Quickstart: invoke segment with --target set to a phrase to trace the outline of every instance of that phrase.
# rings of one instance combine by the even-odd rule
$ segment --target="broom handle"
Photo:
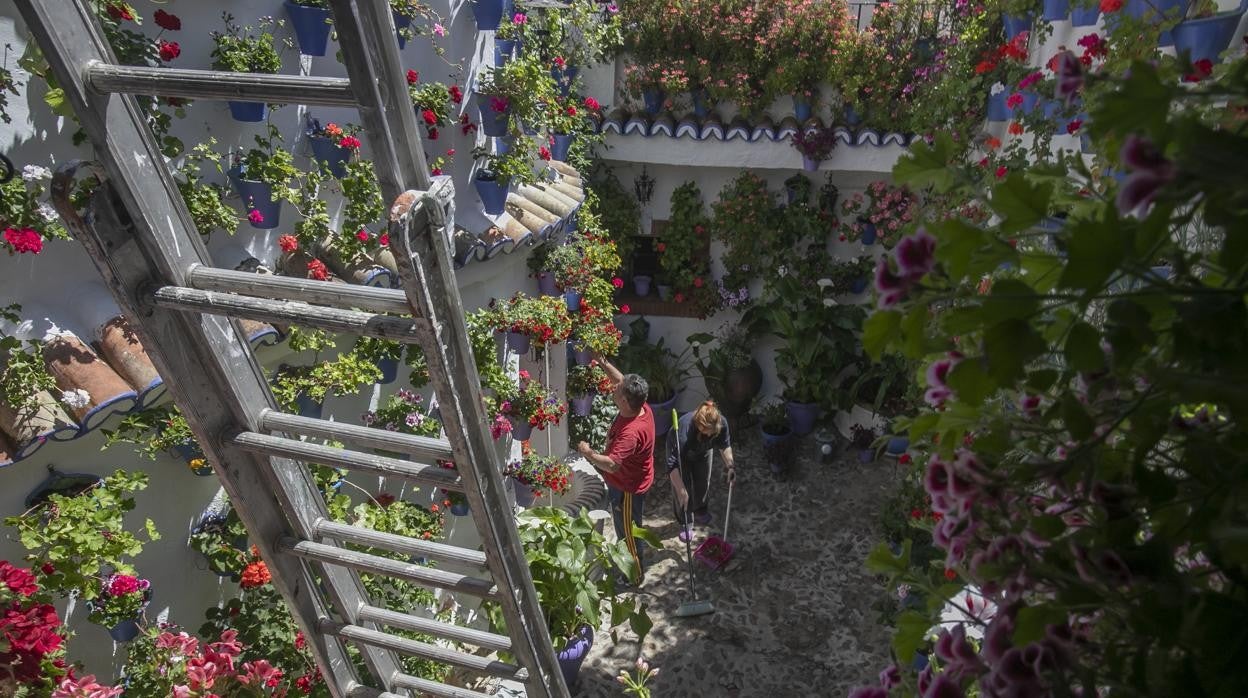
[[[726,542],[728,539],[728,528],[730,519],[732,496],[734,484],[731,480],[729,484],[726,510],[723,537]]]

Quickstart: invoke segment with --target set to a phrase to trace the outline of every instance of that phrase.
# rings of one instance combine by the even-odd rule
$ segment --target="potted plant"
[[[571,335],[573,323],[562,298],[548,296],[531,297],[519,292],[504,302],[492,301],[489,310],[490,322],[496,332],[507,333],[508,346],[514,353],[526,353],[532,341],[544,346],[564,341]]]
[[[517,505],[527,508],[543,496],[563,495],[571,488],[572,470],[567,463],[557,458],[539,455],[526,445],[521,459],[509,462],[504,468],[503,475],[514,479],[519,485],[515,488]]]
[[[624,541],[611,542],[597,529],[584,508],[576,516],[556,508],[540,507],[521,512],[517,517],[520,536],[536,591],[567,685],[575,685],[580,667],[592,644],[595,630],[599,628],[604,617],[609,617],[612,626],[626,622],[643,641],[652,624],[641,602],[621,597],[616,576],[634,579],[639,571]],[[489,604],[487,611],[495,630],[506,627],[498,604]],[[652,532],[633,526],[634,536],[657,548],[662,544]],[[583,551],[583,554],[567,554],[569,550]]]
[[[486,31],[499,29],[501,20],[505,11],[509,11],[513,4],[505,0],[472,0],[472,9],[478,31]]]
[[[760,425],[760,433],[762,438],[764,455],[772,472],[778,474],[784,469],[792,452],[790,445],[791,432],[789,415],[784,402],[772,397],[759,406],[757,415]]]
[[[526,139],[521,141],[527,145],[523,147],[519,144],[504,153],[487,153],[484,148],[478,147],[473,152],[479,164],[474,174],[474,184],[483,206],[484,212],[489,215],[498,215],[504,213],[509,187],[513,180],[519,183],[529,182],[533,179]]]
[[[1218,5],[1212,0],[1199,0],[1189,5],[1184,19],[1174,26],[1172,33],[1176,54],[1194,64],[1201,61],[1219,62],[1222,52],[1226,50],[1248,6],[1242,2],[1236,7],[1225,12],[1217,13]]]
[[[375,410],[371,410],[362,414],[362,420],[365,425],[373,428],[432,438],[437,438],[441,433],[442,425],[439,419],[428,411],[422,404],[424,400],[420,394],[401,388],[396,393],[389,396],[386,402]],[[406,454],[384,454],[397,458],[406,458]]]
[[[231,507],[223,513],[215,513],[206,517],[193,528],[188,540],[189,547],[201,555],[206,561],[209,570],[219,576],[237,579],[247,562],[247,532],[236,513]]]
[[[110,636],[117,642],[127,642],[134,639],[140,631],[139,622],[143,612],[151,598],[150,581],[126,574],[115,573],[101,579],[98,594],[87,602],[91,622],[109,629]]]
[[[595,360],[586,364],[572,366],[568,368],[567,391],[572,405],[571,412],[573,416],[583,417],[591,414],[594,399],[597,395],[610,393],[610,383],[605,372]]]
[[[787,204],[801,203],[805,204],[814,203],[809,200],[812,187],[811,179],[800,173],[796,173],[784,181]]]
[[[396,28],[397,39],[400,50],[404,48],[408,40],[421,33],[412,27],[414,20],[426,17],[430,14],[430,7],[417,0],[389,0],[393,18]]]
[[[498,413],[508,420],[513,438],[519,441],[527,441],[530,437],[533,429],[543,430],[549,425],[557,425],[566,411],[566,407],[539,381],[532,379],[528,371],[520,370],[517,379],[502,387],[498,393]]]
[[[689,181],[676,188],[671,197],[671,216],[660,241],[654,246],[659,255],[660,278],[659,282],[661,298],[664,284],[671,287],[671,299],[677,303],[689,303],[697,309],[699,317],[707,317],[719,307],[720,297],[711,280],[709,252],[709,241],[711,222],[704,209],[700,190],[695,182]]]
[[[291,185],[300,172],[295,168],[292,154],[279,145],[280,135],[277,128],[270,124],[267,129],[267,136],[255,135],[255,146],[235,155],[228,174],[243,203],[247,218],[253,228],[272,229],[280,225],[281,201],[292,198]]]
[[[285,411],[295,411],[304,416],[319,418],[325,397],[330,394],[339,396],[356,393],[360,386],[376,384],[381,378],[381,372],[373,361],[354,352],[346,352],[331,361],[319,361],[321,350],[334,347],[333,341],[325,332],[317,330],[303,330],[292,326],[286,345],[294,352],[313,351],[313,364],[301,366],[286,364],[278,366],[270,383],[275,400]]]
[[[191,148],[181,159],[174,172],[174,180],[199,234],[206,239],[216,230],[221,229],[232,235],[240,222],[237,212],[224,201],[226,189],[223,185],[206,181],[202,175],[205,167],[211,167],[218,174],[224,174],[221,155],[214,150],[217,143],[214,137]]]
[[[875,451],[874,444],[880,435],[875,425],[855,424],[850,427],[851,434],[850,441],[851,446],[857,453],[859,463],[871,463],[875,458]]]
[[[880,238],[886,248],[891,248],[896,242],[904,228],[913,221],[918,201],[916,196],[905,186],[895,186],[881,180],[870,182],[865,194],[856,192],[841,202],[841,227],[840,240],[859,240],[865,245],[872,245]]]
[[[211,695],[254,698],[273,698],[304,693],[303,686],[310,692],[315,684],[270,652],[262,662],[253,659],[255,648],[240,639],[238,630],[231,629],[201,639],[171,624],[162,623],[159,629],[148,632],[131,644],[124,665],[124,691],[130,695],[157,696],[196,695],[200,691],[191,691],[190,686],[200,686],[206,691],[205,678],[211,676]],[[79,692],[62,694],[98,698],[117,694],[103,694],[84,688]],[[265,627],[257,630],[267,631],[270,637],[280,636],[278,628]],[[296,651],[291,642],[292,654]]]
[[[791,145],[802,155],[803,169],[810,171],[816,171],[819,167],[819,163],[829,158],[836,145],[836,134],[832,128],[815,127],[810,129],[800,130],[790,138]]]
[[[574,100],[565,99],[551,98],[543,106],[541,121],[549,133],[549,143],[552,159],[559,161],[566,161],[572,144],[578,132],[586,128],[587,122],[584,116],[579,110]]]
[[[170,404],[130,413],[124,417],[115,430],[104,429],[100,430],[106,438],[105,449],[117,443],[131,443],[138,446],[137,453],[144,458],[154,461],[158,454],[166,453],[179,459],[196,475],[207,476],[213,473],[185,418],[174,404]]]
[[[502,67],[507,63],[524,37],[525,29],[527,25],[527,15],[517,13],[508,17],[506,22],[498,21],[495,37],[494,67]]]
[[[222,33],[215,31],[211,34],[215,47],[211,54],[213,70],[244,73],[278,74],[283,66],[271,30],[273,23],[272,17],[262,18],[256,30],[249,26],[239,27],[230,13],[222,13],[225,29]],[[263,103],[229,101],[230,112],[236,121],[257,122],[264,121],[267,115],[267,105]]]
[[[330,121],[322,127],[320,121],[309,116],[306,132],[316,162],[328,167],[333,177],[341,179],[346,173],[345,164],[357,155],[362,144],[358,137],[360,127],[349,124],[342,126]]]
[[[370,337],[361,336],[356,342],[352,350],[361,359],[371,361],[376,365],[381,375],[380,384],[389,384],[397,378],[398,361],[404,356],[404,345],[396,341]]]
[[[749,351],[750,344],[747,334],[740,325],[725,323],[717,330],[716,334],[698,333],[688,336],[687,341],[693,354],[693,359],[704,380],[708,395],[715,400],[725,417],[734,418],[746,414],[761,388],[763,376],[761,367]]]
[[[678,354],[666,347],[664,337],[653,344],[646,341],[643,336],[633,332],[627,342],[620,346],[620,363],[628,372],[637,373],[646,379],[649,385],[648,404],[655,415],[668,414],[678,401],[685,382],[690,372],[691,364],[687,357],[688,349]],[[669,420],[655,418],[656,437],[666,433],[670,427]]]
[[[522,123],[533,125],[539,120],[540,106],[554,99],[554,82],[537,57],[525,56],[508,62],[503,67],[486,69],[478,77],[476,89],[482,132],[489,136],[498,137],[508,135],[510,118],[514,116]]]
[[[285,0],[284,5],[290,18],[300,49],[301,54],[311,56],[324,56],[332,26],[332,16],[329,9],[328,0]]]
[[[613,356],[618,353],[621,342],[622,334],[613,321],[610,314],[599,311],[592,305],[584,304],[577,318],[575,334],[571,343],[575,364],[589,364],[593,355],[606,356]]]
[[[417,74],[409,74],[409,94],[419,122],[425,127],[425,136],[430,140],[438,140],[441,129],[454,125],[451,113],[452,95],[447,85],[437,81],[423,82],[411,78]]]
[[[443,489],[438,490],[443,498],[444,505],[448,508],[452,515],[461,517],[469,514],[469,505],[466,496],[461,492]],[[440,467],[453,470],[457,470],[457,466],[451,461],[445,460],[438,460],[437,462]]]

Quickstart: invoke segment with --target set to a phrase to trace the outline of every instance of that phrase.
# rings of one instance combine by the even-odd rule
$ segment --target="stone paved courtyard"
[[[882,459],[866,466],[851,456],[828,466],[818,462],[812,438],[806,436],[789,471],[777,479],[766,467],[755,430],[742,430],[744,438],[733,445],[739,469],[729,535],[738,553],[725,572],[712,572],[695,561],[699,596],[713,600],[716,613],[689,619],[672,615],[688,597],[685,554],[672,513],[670,487],[665,480],[657,484],[646,504],[645,524],[665,541],[665,549],[649,552],[647,577],[641,593],[656,624],[640,649],[645,659],[662,670],[651,684],[655,697],[845,696],[851,687],[872,682],[888,661],[888,636],[872,607],[880,597],[880,586],[863,568],[863,560],[879,539],[877,528],[878,509],[894,482],[895,461]],[[640,650],[632,631],[622,630],[619,644],[612,644],[609,632],[600,632],[572,695],[590,697],[623,695],[615,676],[637,658]],[[712,527],[699,527],[694,547],[709,533],[721,533],[726,492],[717,457]]]

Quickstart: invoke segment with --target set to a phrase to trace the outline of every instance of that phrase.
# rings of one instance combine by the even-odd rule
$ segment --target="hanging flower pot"
[[[865,245],[874,245],[877,239],[877,230],[875,224],[867,220],[859,219],[859,222],[862,226],[861,242]]]
[[[706,91],[702,88],[696,88],[691,93],[691,100],[694,113],[696,118],[703,119],[707,117],[710,111],[706,103]]]
[[[995,94],[990,94],[987,105],[987,121],[1007,121],[1010,117],[1010,111],[1006,103],[1007,96],[1004,90]]]
[[[819,161],[803,154],[802,158],[803,170],[808,171],[817,171],[819,167]]]
[[[652,115],[656,115],[662,110],[665,100],[664,92],[660,89],[656,88],[649,88],[643,91],[643,100],[645,111]]]
[[[859,294],[865,291],[869,282],[868,277],[864,276],[853,280],[850,285],[850,292],[853,294]]]
[[[643,297],[649,294],[652,278],[645,275],[634,275],[632,279],[636,295]]]
[[[309,140],[315,161],[319,163],[327,163],[333,176],[340,179],[346,175],[345,167],[353,153],[352,149],[339,146],[334,139],[323,136],[312,136]]]
[[[1023,32],[1030,30],[1033,19],[1031,15],[1018,16],[1004,15],[1003,21],[1006,39],[1011,40]]]
[[[1219,63],[1219,55],[1228,47],[1241,18],[1248,6],[1248,0],[1241,2],[1239,8],[1231,11],[1203,18],[1185,20],[1176,25],[1173,30],[1173,39],[1176,52],[1180,56],[1186,51],[1189,55],[1190,61],[1195,62],[1204,59]]]
[[[284,4],[291,21],[300,49],[301,54],[311,56],[325,56],[331,28],[331,12],[326,8],[309,6],[286,0]]]
[[[536,493],[532,487],[513,478],[513,488],[516,505],[522,508],[528,508],[532,507],[534,502],[537,498]]]
[[[411,18],[400,14],[396,12],[392,12],[393,19],[396,29],[396,33],[399,49],[401,50],[405,47],[407,40],[407,30],[410,30],[412,22]]]
[[[1049,22],[1064,20],[1070,14],[1069,0],[1044,0],[1042,16],[1043,20]]]
[[[265,120],[267,116],[267,104],[260,102],[254,102],[232,101],[231,99],[228,103],[232,118],[237,121],[244,122],[261,122]]]
[[[394,358],[384,358],[377,361],[376,364],[381,373],[381,378],[378,384],[389,384],[397,379],[398,360]]]
[[[557,161],[566,162],[569,151],[576,134],[559,134],[557,133],[552,136],[553,142],[551,146],[551,155],[552,159]]]
[[[572,415],[581,417],[588,416],[592,413],[592,407],[594,398],[593,394],[576,396],[571,399],[571,411]]]
[[[899,456],[907,450],[909,446],[909,438],[902,436],[894,436],[889,438],[886,447],[886,453],[893,456]]]
[[[526,334],[518,332],[506,332],[507,347],[512,353],[519,354],[527,354],[531,346],[531,338]]]
[[[507,418],[511,425],[511,434],[513,439],[517,441],[526,441],[530,439],[533,428],[527,419],[519,418],[508,415]]]
[[[799,124],[803,124],[811,118],[812,114],[812,105],[808,98],[803,95],[793,95],[794,109],[794,114]]]
[[[537,276],[539,291],[543,296],[554,296],[559,295],[553,273],[547,272],[540,272]]]
[[[570,313],[575,313],[579,312],[581,305],[581,294],[579,291],[572,289],[565,290],[564,296],[567,308]]]
[[[786,408],[789,417],[790,429],[795,435],[804,435],[813,431],[814,424],[819,414],[820,408],[817,403],[805,403],[786,401]]]
[[[846,125],[852,128],[857,126],[862,122],[862,118],[853,105],[846,104],[844,108],[844,120]]]
[[[502,137],[507,135],[510,107],[506,98],[478,93],[477,97],[481,129],[484,134],[491,137]]]
[[[503,213],[508,190],[507,182],[500,181],[494,173],[488,170],[479,170],[474,179],[474,183],[486,214],[491,215],[498,215]]]
[[[498,68],[505,66],[512,56],[517,47],[517,41],[513,39],[500,39],[496,38],[494,44],[494,65]]]
[[[452,515],[459,517],[463,517],[469,515],[469,504],[464,500],[463,502],[457,502],[452,504],[450,508]]]
[[[857,454],[859,462],[865,464],[872,463],[875,459],[875,451],[872,449],[860,449]]]
[[[321,419],[324,405],[323,400],[317,400],[304,394],[300,394],[296,399],[298,415],[315,419]]]
[[[472,9],[478,31],[498,30],[504,11],[504,0],[472,0]]]
[[[272,196],[272,187],[268,183],[245,179],[243,171],[239,168],[234,168],[229,171],[230,179],[243,202],[251,227],[259,229],[272,229],[278,227],[280,219],[281,202]]]
[[[578,679],[581,667],[592,646],[594,637],[592,629],[588,626],[583,626],[576,637],[571,639],[566,648],[557,654],[558,662],[566,684],[570,686],[574,685]]]
[[[562,97],[567,97],[570,93],[573,81],[579,73],[579,68],[570,65],[566,65],[562,68],[558,67],[553,67],[550,72],[552,78],[555,82],[558,89]]]
[[[574,365],[588,365],[593,359],[591,350],[585,347],[579,342],[571,342]]]
[[[1091,7],[1082,8],[1078,7],[1074,8],[1071,13],[1072,27],[1081,27],[1094,26],[1098,20],[1100,15],[1099,2],[1093,2]]]

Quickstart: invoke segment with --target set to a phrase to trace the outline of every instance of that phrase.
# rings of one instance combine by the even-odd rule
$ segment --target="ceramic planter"
[[[267,104],[263,103],[255,102],[229,101],[228,104],[231,115],[234,120],[242,122],[261,122],[265,120],[267,116]]]
[[[412,21],[409,17],[396,13],[392,13],[393,18],[396,29],[396,35],[399,49],[402,50],[406,46],[407,39],[403,31],[410,28]]]
[[[987,121],[1005,121],[1010,119],[1010,111],[1006,104],[1007,93],[1004,90],[998,93],[990,95],[988,99],[987,108]]]
[[[498,215],[504,212],[508,188],[507,184],[501,183],[496,179],[482,179],[479,174],[474,180],[474,185],[482,202],[485,213],[489,215]]]
[[[382,375],[379,384],[388,384],[393,382],[397,378],[398,360],[392,358],[380,359],[376,364]]]
[[[301,54],[311,56],[325,56],[327,45],[331,29],[331,13],[327,8],[311,7],[298,4],[290,0],[286,0],[284,6],[291,21],[300,49]]]
[[[549,272],[540,272],[537,276],[539,291],[542,295],[549,296],[554,296],[559,295],[553,274]]]
[[[564,294],[566,306],[569,313],[575,313],[579,312],[581,305],[581,293],[576,290],[566,290]]]
[[[527,354],[531,346],[531,338],[527,334],[515,332],[506,332],[506,339],[508,350],[516,354]]]
[[[656,115],[662,110],[665,100],[664,91],[654,88],[643,90],[643,100],[645,111],[651,115]]]
[[[552,68],[550,72],[552,78],[555,81],[561,96],[566,97],[569,95],[573,82],[579,73],[579,68],[567,64],[563,69],[556,67]]]
[[[518,41],[509,39],[496,39],[494,43],[494,66],[500,68],[506,65],[514,53]]]
[[[1070,14],[1069,0],[1044,0],[1042,15],[1043,20],[1049,22],[1064,20]]]
[[[813,431],[814,425],[820,411],[819,405],[815,403],[802,403],[789,401],[785,403],[789,418],[790,428],[795,435],[804,435]]]
[[[636,294],[643,297],[649,294],[650,291],[651,277],[643,275],[637,275],[632,278],[635,291]]]
[[[259,212],[261,219],[258,223],[249,223],[253,228],[262,229],[272,229],[280,226],[281,201],[274,198],[272,194],[272,187],[268,183],[245,179],[243,170],[234,168],[229,171],[229,176],[243,203],[245,213],[249,215],[253,210]]]
[[[671,412],[678,400],[680,392],[676,391],[668,399],[658,403],[652,402],[647,403],[655,417],[655,434],[656,438],[664,435],[671,429],[671,421],[670,416]]]
[[[573,342],[571,345],[573,361],[575,365],[588,365],[592,360],[592,353],[588,348],[584,348],[577,342]]]
[[[761,388],[763,377],[761,367],[756,360],[752,359],[745,367],[731,370],[720,376],[708,375],[704,377],[708,393],[716,400],[722,413],[727,417],[738,417],[747,413],[751,404]]]
[[[859,221],[862,226],[862,230],[861,241],[863,245],[874,245],[877,239],[877,229],[874,223],[860,219]]]
[[[449,508],[453,516],[462,517],[469,515],[469,506],[467,502],[461,502],[459,503],[455,503]]]
[[[498,30],[504,11],[504,0],[472,0],[471,5],[478,31]]]
[[[868,277],[860,277],[851,282],[850,287],[850,292],[853,294],[859,294],[865,291],[869,283]]]
[[[800,124],[803,124],[811,118],[813,109],[811,102],[803,96],[793,95],[794,109],[794,116]]]
[[[566,648],[557,654],[557,659],[566,684],[570,687],[576,684],[582,665],[592,646],[594,637],[593,632],[588,626],[583,626],[577,637],[572,639]]]
[[[1004,15],[1003,22],[1006,39],[1011,40],[1024,31],[1029,31],[1031,27],[1033,19],[1031,15],[1018,16]]]
[[[819,169],[820,162],[808,156],[804,155],[802,157],[802,162],[803,170],[813,172]]]
[[[571,413],[575,416],[583,417],[588,416],[592,413],[592,406],[594,398],[593,394],[575,396],[571,400]]]
[[[507,135],[510,109],[505,109],[501,112],[494,109],[492,103],[494,96],[479,93],[477,98],[480,118],[480,126],[483,134],[492,137],[502,137]]]
[[[886,454],[894,456],[899,456],[907,450],[909,446],[909,438],[904,436],[893,436],[887,441],[886,450]]]
[[[315,162],[327,164],[332,175],[340,180],[346,173],[345,167],[353,153],[352,149],[338,146],[330,137],[316,136],[309,139]]]
[[[695,117],[699,119],[703,119],[707,117],[710,111],[706,103],[706,93],[704,89],[699,88],[691,91],[691,102]]]
[[[661,300],[665,302],[671,300],[674,291],[670,285],[658,284],[657,289],[658,295]]]
[[[513,440],[522,441],[526,441],[530,439],[533,429],[527,419],[516,418],[509,415],[506,417],[510,423],[512,428],[511,432]]]
[[[1085,8],[1075,7],[1071,13],[1071,21],[1073,27],[1081,27],[1094,26],[1098,21],[1100,14],[1099,3],[1093,2],[1091,7]]]
[[[857,126],[863,121],[861,116],[852,105],[845,105],[844,110],[844,120],[846,125],[852,128]]]
[[[1219,62],[1219,55],[1226,49],[1232,38],[1241,18],[1248,6],[1248,0],[1242,0],[1239,8],[1230,12],[1218,14],[1211,17],[1187,20],[1179,23],[1173,30],[1173,37],[1176,53],[1180,55],[1187,51],[1192,62],[1205,59],[1215,62]]]
[[[550,150],[552,159],[557,161],[566,162],[569,151],[575,137],[575,134],[555,134],[551,137],[553,141]]]
[[[317,419],[322,418],[324,404],[323,401],[318,401],[306,395],[300,394],[296,400],[297,412],[301,416]]]

